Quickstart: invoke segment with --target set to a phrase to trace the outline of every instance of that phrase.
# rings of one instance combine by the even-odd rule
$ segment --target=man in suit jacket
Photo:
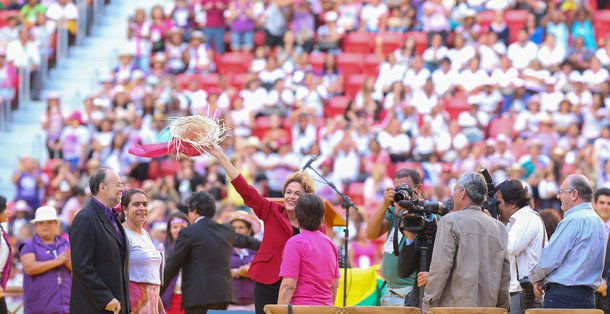
[[[606,251],[605,261],[602,276],[603,281],[601,286],[598,289],[596,293],[596,308],[604,311],[604,313],[610,314],[610,303],[608,299],[607,289],[608,287],[608,280],[610,280],[610,251],[608,248]],[[594,200],[593,207],[597,213],[604,222],[607,232],[610,231],[610,188],[605,188],[605,187],[597,190],[594,195]],[[610,247],[610,236],[606,245]]]
[[[510,304],[509,290],[510,278],[510,265],[507,251],[508,233],[505,226],[500,222],[485,214],[481,208],[487,193],[487,186],[485,181],[479,173],[469,172],[462,175],[455,184],[454,193],[455,211],[446,215],[439,221],[429,274],[429,282],[425,288],[423,302],[423,311],[427,314],[429,307],[499,307],[508,309]]]
[[[78,213],[74,219],[70,232],[70,240],[72,251],[73,272],[71,294],[70,313],[106,313],[111,312],[125,314],[130,313],[129,292],[128,260],[129,254],[124,230],[117,218],[117,213],[114,207],[119,204],[124,187],[119,176],[110,169],[102,168],[94,172],[90,179],[89,185],[93,198],[82,211]]]
[[[182,269],[182,308],[186,310],[186,314],[199,314],[206,313],[210,309],[226,309],[229,303],[234,301],[233,283],[230,266],[230,258],[233,251],[233,246],[257,250],[261,242],[251,237],[236,234],[231,226],[217,223],[212,219],[216,211],[214,198],[206,192],[195,192],[186,202],[189,218],[193,224],[179,232],[172,255],[168,258],[165,270],[165,284],[160,291],[162,295],[175,275]]]

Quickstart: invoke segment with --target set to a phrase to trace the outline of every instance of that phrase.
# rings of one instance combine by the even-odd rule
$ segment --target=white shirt
[[[447,56],[451,61],[452,68],[456,70],[461,70],[467,63],[471,59],[475,56],[476,50],[471,46],[465,46],[461,49],[457,49],[453,48],[448,51]]]
[[[37,45],[34,41],[29,40],[23,45],[21,41],[18,39],[9,43],[6,49],[6,58],[8,62],[12,62],[15,67],[20,68],[25,67],[29,65],[34,65],[38,66],[41,62],[40,52]]]
[[[558,65],[565,60],[565,51],[561,45],[556,45],[554,49],[551,50],[548,46],[544,45],[545,46],[541,46],[537,53],[537,59],[539,60],[543,67],[547,68],[551,66]]]
[[[497,85],[501,88],[507,88],[511,86],[519,78],[519,74],[516,68],[510,67],[506,72],[499,68],[493,70],[491,77],[492,82]]]
[[[125,233],[128,239],[130,256],[129,257],[129,281],[159,285],[161,284],[161,266],[163,259],[162,254],[154,245],[148,232],[142,229],[143,234],[139,234],[125,227]]]
[[[0,265],[5,265],[9,255],[9,246],[7,242],[4,238],[4,237],[0,235]],[[3,270],[1,267],[0,270],[0,274],[1,276]]]
[[[427,79],[431,76],[430,71],[427,69],[422,67],[418,72],[413,68],[409,69],[405,74],[405,76],[403,80],[403,84],[410,87],[412,91],[423,89]]]
[[[478,69],[475,73],[469,68],[462,71],[458,76],[458,80],[455,85],[461,85],[465,91],[470,92],[486,84],[486,83],[490,83],[490,78],[484,70]]]
[[[550,93],[545,92],[540,93],[541,111],[545,111],[551,113],[557,112],[559,108],[560,102],[564,99],[565,95],[560,91],[554,91]]]
[[[519,269],[519,277],[522,278],[528,275],[539,260],[543,246],[547,244],[547,239],[543,222],[540,216],[536,213],[528,206],[520,209],[509,218],[509,222],[506,227],[508,231],[508,242],[507,249],[509,256],[511,275],[510,292],[517,292],[522,290],[518,282],[517,273],[517,266]]]
[[[529,66],[531,61],[536,58],[537,52],[537,45],[529,40],[523,47],[517,42],[513,43],[508,47],[507,56],[512,62],[514,67],[518,69],[523,69]]]
[[[375,85],[375,91],[382,91],[386,88],[390,88],[393,83],[401,80],[404,76],[406,69],[406,65],[395,63],[397,64],[392,65],[387,62],[381,64],[379,72]]]
[[[437,94],[442,95],[449,91],[453,87],[454,83],[458,81],[458,73],[454,70],[450,70],[446,73],[439,68],[432,73],[432,82],[433,80],[435,90]]]
[[[74,3],[71,2],[63,6],[58,3],[52,3],[48,8],[46,12],[47,17],[52,20],[58,21],[62,19],[71,20],[76,20],[78,17],[78,9]]]

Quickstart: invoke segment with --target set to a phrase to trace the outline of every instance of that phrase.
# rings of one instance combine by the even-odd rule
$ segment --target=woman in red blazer
[[[247,182],[231,162],[220,146],[214,145],[210,152],[222,165],[236,190],[243,198],[246,205],[253,209],[254,213],[264,222],[265,229],[264,236],[261,246],[252,262],[248,272],[249,276],[255,283],[255,306],[257,314],[263,314],[264,305],[277,303],[281,279],[278,274],[282,260],[282,252],[288,239],[300,231],[294,208],[298,198],[305,193],[314,193],[314,183],[312,178],[308,173],[296,172],[287,177],[282,190],[283,194],[284,205],[265,199],[251,186]],[[321,225],[320,230],[325,233],[325,228]]]

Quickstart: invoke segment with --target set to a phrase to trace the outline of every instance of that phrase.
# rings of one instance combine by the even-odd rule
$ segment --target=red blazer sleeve
[[[268,200],[261,196],[255,188],[248,184],[244,177],[241,174],[231,182],[232,184],[243,199],[245,204],[253,210],[257,217],[266,222],[269,217],[269,211],[271,210],[273,202]]]

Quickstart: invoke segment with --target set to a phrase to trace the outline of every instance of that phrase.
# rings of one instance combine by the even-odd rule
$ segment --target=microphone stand
[[[308,168],[312,170],[321,180],[343,198],[342,207],[345,211],[345,223],[344,234],[345,238],[344,247],[344,255],[345,261],[343,279],[344,288],[343,293],[343,307],[347,306],[346,305],[347,293],[347,271],[348,267],[352,267],[349,264],[348,252],[349,234],[349,209],[353,208],[358,211],[358,208],[353,202],[348,195],[339,191],[333,183],[329,181],[311,166],[306,166],[304,170]]]

